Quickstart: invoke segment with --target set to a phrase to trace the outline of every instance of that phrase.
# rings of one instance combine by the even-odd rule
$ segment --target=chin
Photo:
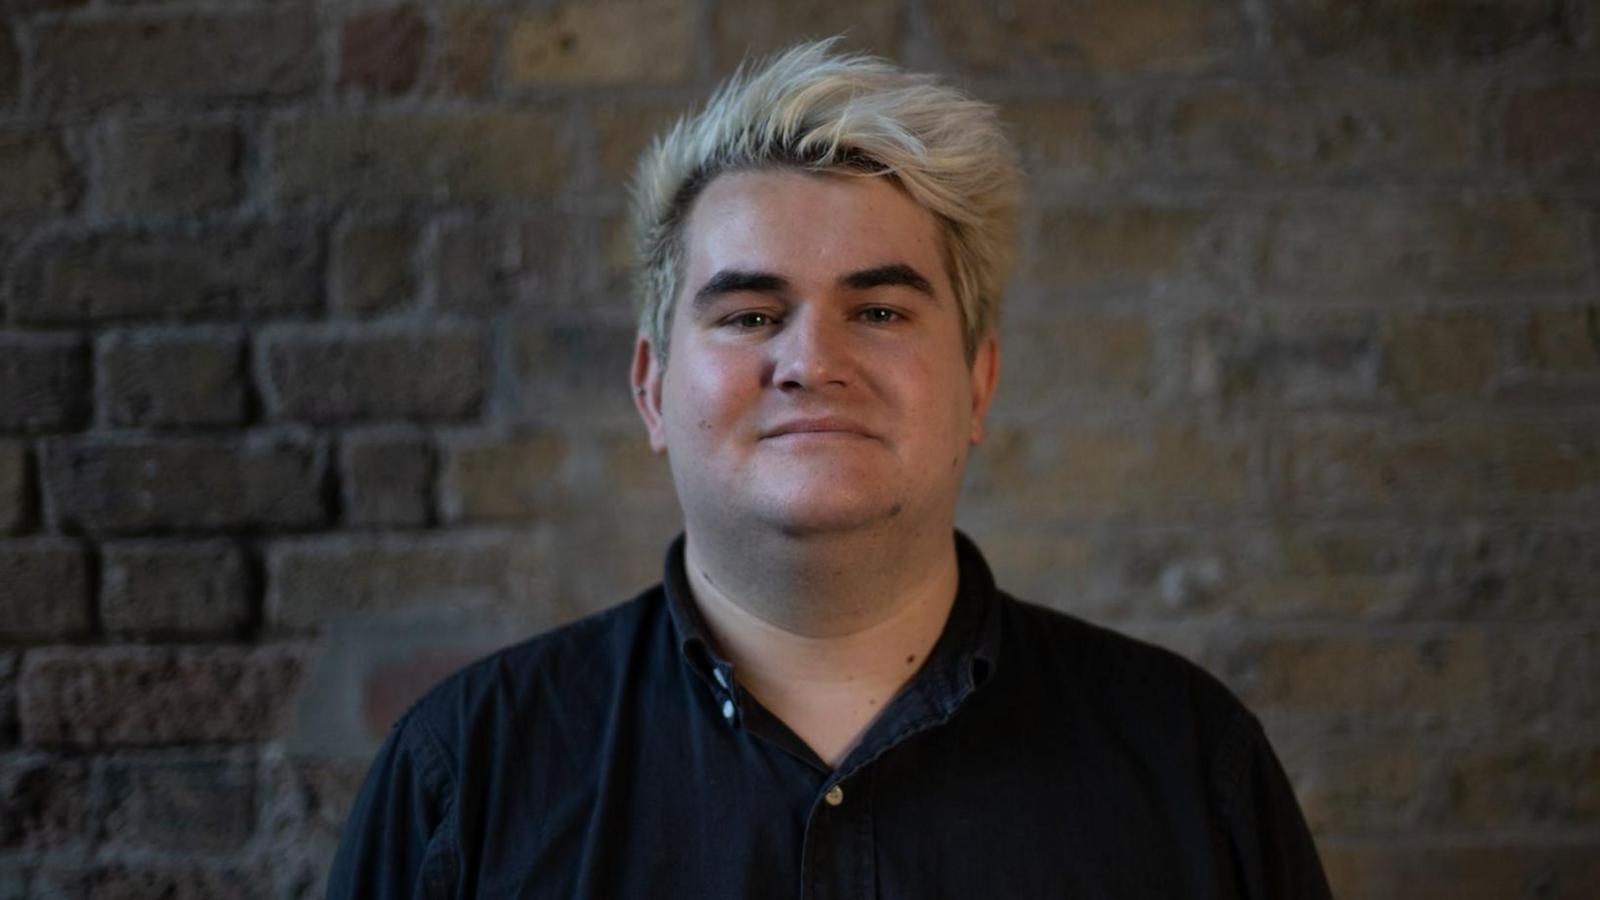
[[[853,532],[881,525],[898,517],[906,510],[904,501],[888,496],[851,496],[844,492],[823,488],[807,491],[801,496],[767,498],[762,505],[760,518],[787,535],[801,537]]]

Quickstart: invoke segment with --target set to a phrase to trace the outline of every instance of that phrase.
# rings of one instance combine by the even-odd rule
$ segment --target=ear
[[[985,420],[998,384],[1000,353],[998,337],[992,333],[981,341],[976,351],[972,367],[972,389],[971,444],[978,445],[985,435]]]
[[[661,401],[661,385],[664,368],[648,338],[642,332],[637,338],[631,372],[631,385],[635,406],[646,427],[652,451],[660,455],[667,450],[663,423]]]

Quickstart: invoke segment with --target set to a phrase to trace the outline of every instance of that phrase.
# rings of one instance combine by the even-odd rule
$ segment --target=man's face
[[[704,188],[685,226],[682,286],[672,316],[668,364],[658,365],[646,338],[640,337],[633,368],[637,399],[655,451],[667,453],[687,521],[720,529],[766,527],[797,535],[858,529],[895,520],[909,527],[951,526],[968,446],[978,442],[996,376],[998,350],[992,337],[982,343],[971,366],[965,358],[961,323],[934,218],[887,178],[821,175],[779,170],[720,175]]]

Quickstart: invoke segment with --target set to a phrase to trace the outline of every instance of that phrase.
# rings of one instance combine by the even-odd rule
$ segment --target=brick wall
[[[10,0],[0,18],[0,897],[311,898],[366,760],[394,716],[428,683],[478,653],[616,601],[653,581],[677,512],[663,464],[648,455],[624,388],[632,317],[625,295],[622,179],[650,131],[699,97],[747,52],[850,28],[849,44],[949,74],[1005,108],[1032,174],[1021,268],[1004,322],[1005,369],[990,440],[974,460],[962,518],[1014,592],[1183,649],[1223,677],[1264,717],[1300,793],[1341,897],[1574,898],[1600,895],[1600,48],[1600,3],[1583,0],[1340,3],[1333,0],[861,0],[810,5],[677,0],[403,3],[267,0]]]

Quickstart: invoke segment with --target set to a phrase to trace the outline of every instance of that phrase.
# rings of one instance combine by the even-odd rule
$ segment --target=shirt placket
[[[847,774],[837,773],[825,781],[808,814],[802,853],[800,900],[860,900],[874,897],[876,892],[875,851],[873,840],[871,766]]]

